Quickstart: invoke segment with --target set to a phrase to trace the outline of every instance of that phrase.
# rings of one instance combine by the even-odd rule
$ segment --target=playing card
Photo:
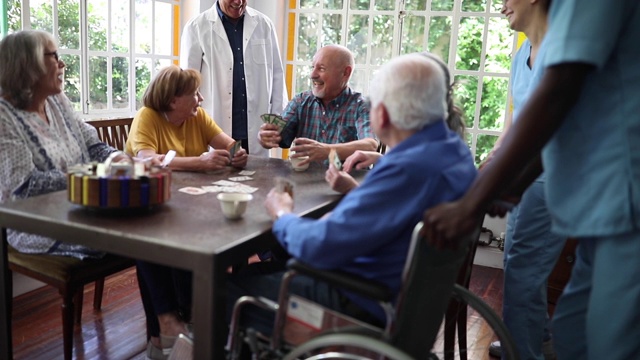
[[[292,198],[294,194],[294,184],[291,180],[281,177],[276,177],[275,180],[275,186],[276,190],[280,192],[284,192],[288,193]]]
[[[222,186],[234,186],[238,184],[232,181],[223,180],[219,180],[219,181],[214,182],[211,184]]]
[[[231,162],[234,156],[241,148],[241,142],[235,141],[228,147],[228,150],[230,155],[229,159]]]
[[[204,189],[196,187],[183,187],[185,188],[180,188],[179,191],[185,193],[193,195],[200,195],[205,193],[208,192],[204,190]]]
[[[235,177],[230,177],[229,180],[235,181],[237,182],[253,180],[253,178],[248,176],[239,176]]]
[[[244,176],[250,176],[255,174],[256,172],[257,171],[243,170],[238,173],[238,174]]]
[[[337,170],[341,170],[342,166],[342,163],[334,149],[331,149],[329,155],[328,160],[329,158],[329,163],[334,165],[335,166]]]
[[[277,126],[280,132],[281,131],[282,131],[285,126],[287,122],[279,115],[275,114],[264,114],[260,116],[264,123],[273,124]]]

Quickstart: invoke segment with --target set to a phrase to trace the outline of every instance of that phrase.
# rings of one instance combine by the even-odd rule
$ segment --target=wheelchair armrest
[[[296,259],[293,258],[287,261],[287,268],[295,271],[300,274],[315,278],[331,285],[345,289],[366,297],[382,302],[390,302],[394,300],[393,295],[386,285],[364,278],[360,276],[340,271],[326,270],[319,270],[303,263]]]

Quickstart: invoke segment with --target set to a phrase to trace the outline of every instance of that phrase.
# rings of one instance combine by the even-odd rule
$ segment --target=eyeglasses
[[[53,56],[57,62],[58,60],[59,62],[59,55],[57,51],[52,51],[54,52],[48,52],[43,54],[46,56]]]

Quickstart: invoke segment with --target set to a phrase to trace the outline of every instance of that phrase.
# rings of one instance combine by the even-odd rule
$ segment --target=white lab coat
[[[203,98],[202,107],[209,113],[224,132],[231,136],[232,123],[233,54],[221,20],[217,12],[217,3],[210,8],[191,20],[186,24],[181,37],[180,67],[200,70],[202,77],[201,91]],[[274,26],[268,17],[254,9],[247,7],[245,11],[243,33],[243,48],[247,98],[247,109],[249,148],[251,155],[268,156],[268,152],[260,146],[257,140],[257,134],[262,121],[259,116],[265,113],[281,113],[288,101],[284,78],[283,67]]]

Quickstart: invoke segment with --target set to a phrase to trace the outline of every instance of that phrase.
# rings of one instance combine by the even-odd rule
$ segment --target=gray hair
[[[56,42],[52,35],[46,32],[38,30],[23,30],[6,36],[0,43],[0,91],[2,95],[7,97],[17,108],[24,109],[30,105],[33,99],[33,94],[34,86],[42,76],[46,73],[46,69],[44,61],[44,55],[47,45],[56,44]]]
[[[432,59],[419,54],[410,54],[397,57],[381,67],[372,80],[370,91],[370,96],[372,107],[382,103],[387,109],[392,123],[397,127],[404,130],[420,130],[425,126],[435,122],[445,120],[448,116],[447,96],[448,90],[444,73],[440,66]]]

